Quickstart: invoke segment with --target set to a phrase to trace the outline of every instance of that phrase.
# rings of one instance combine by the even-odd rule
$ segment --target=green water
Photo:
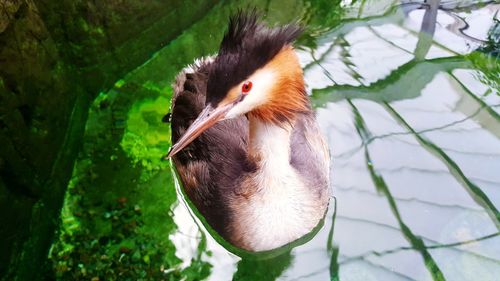
[[[307,28],[297,45],[307,84],[322,130],[330,145],[332,157],[332,186],[334,197],[324,223],[312,239],[300,245],[268,256],[235,255],[230,247],[211,235],[182,199],[169,163],[160,160],[170,146],[170,126],[160,121],[170,106],[171,84],[177,72],[195,58],[215,54],[230,14],[240,5],[227,1],[214,7],[199,21],[142,65],[115,83],[114,88],[100,94],[90,109],[83,148],[74,169],[62,212],[60,230],[50,253],[54,275],[60,280],[382,280],[497,280],[500,275],[500,88],[499,42],[500,38],[500,5],[478,1],[444,1],[436,17],[417,5],[391,1],[346,1],[336,4],[329,1],[298,1],[256,1],[256,5],[267,14],[266,20],[271,23],[283,23],[299,18]],[[469,28],[460,30],[466,22]]]

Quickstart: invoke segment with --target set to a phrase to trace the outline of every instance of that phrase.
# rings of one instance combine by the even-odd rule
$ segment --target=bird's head
[[[240,12],[230,18],[228,30],[224,36],[217,56],[209,67],[206,97],[206,106],[185,133],[171,149],[167,157],[171,157],[190,143],[204,131],[220,121],[237,117],[243,115],[260,119],[262,121],[276,124],[292,122],[296,114],[310,111],[310,106],[305,89],[302,70],[297,56],[291,44],[303,30],[294,24],[271,28],[258,21],[257,13],[253,11],[249,13]]]

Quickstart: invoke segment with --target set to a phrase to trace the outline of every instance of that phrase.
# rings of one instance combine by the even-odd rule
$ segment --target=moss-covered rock
[[[66,136],[74,130],[82,132],[83,125],[70,128],[70,118],[83,123],[86,110],[74,111],[74,105],[86,107],[77,97],[84,94],[82,87],[77,84],[75,72],[62,61],[54,41],[39,15],[36,7],[32,1],[3,1],[3,13],[0,36],[0,120],[0,201],[0,223],[2,227],[0,233],[0,275],[9,270],[6,279],[16,276],[17,267],[23,265],[27,267],[25,272],[35,269],[43,263],[44,251],[50,243],[62,197],[65,191],[76,149]]]
[[[144,62],[155,52],[203,15],[204,11],[215,1],[198,1],[194,4],[181,1],[140,1],[136,0],[116,1],[96,1],[0,0],[0,217],[0,278],[7,280],[33,280],[41,277],[40,273],[57,224],[60,209],[76,156],[80,146],[90,103],[101,90],[110,88],[121,76]]]

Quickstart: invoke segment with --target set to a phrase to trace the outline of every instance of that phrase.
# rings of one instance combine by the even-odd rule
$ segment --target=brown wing
[[[248,122],[245,116],[231,120],[221,121],[203,133],[189,145],[173,157],[174,162],[187,195],[211,226],[223,236],[227,234],[226,226],[231,218],[228,201],[241,179],[244,175],[255,170],[255,166],[248,160],[246,151],[248,138]],[[177,142],[205,106],[206,86],[210,60],[205,60],[183,71],[177,76],[174,91],[172,114],[171,118],[172,138],[172,143]]]

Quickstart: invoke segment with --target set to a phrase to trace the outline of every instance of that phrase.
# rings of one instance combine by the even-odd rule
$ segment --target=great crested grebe
[[[259,22],[257,14],[253,11],[249,13],[239,12],[229,20],[229,27],[222,40],[218,54],[214,57],[200,60],[184,70],[176,77],[171,118],[172,140],[173,145],[166,158],[172,157],[187,195],[212,228],[233,245],[251,251],[262,251],[276,248],[298,239],[312,230],[323,218],[329,202],[329,152],[320,132],[305,89],[303,75],[298,58],[291,44],[300,33],[302,29],[294,24],[270,28]]]

